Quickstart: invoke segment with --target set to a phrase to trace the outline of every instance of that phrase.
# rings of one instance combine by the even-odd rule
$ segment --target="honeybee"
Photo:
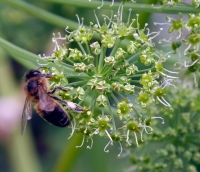
[[[21,133],[23,136],[26,127],[27,121],[28,120],[32,118],[32,103],[36,103],[34,107],[39,115],[45,120],[54,125],[60,127],[65,127],[69,125],[70,125],[70,117],[68,114],[62,107],[58,102],[59,102],[63,105],[68,106],[68,108],[74,110],[78,112],[82,112],[82,109],[78,108],[75,103],[71,102],[68,102],[63,100],[58,97],[52,95],[58,90],[66,91],[70,90],[66,90],[61,87],[55,87],[52,91],[48,91],[50,87],[47,78],[51,78],[53,76],[45,73],[41,73],[38,68],[38,70],[31,70],[27,73],[25,75],[25,84],[24,89],[27,97],[26,98],[23,110],[21,122]]]

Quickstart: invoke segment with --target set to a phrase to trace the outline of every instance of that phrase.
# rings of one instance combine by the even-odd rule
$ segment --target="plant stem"
[[[77,42],[83,54],[87,54],[86,53],[81,43],[79,42]]]
[[[57,162],[56,163],[56,164],[53,170],[51,171],[54,172],[63,172],[70,171],[71,167],[72,169],[72,164],[74,164],[75,160],[76,159],[78,158],[78,154],[80,154],[82,149],[80,148],[75,148],[77,144],[78,145],[81,141],[82,139],[81,135],[78,136],[74,134],[74,135],[69,141],[67,138],[67,145],[65,149],[64,149]]]
[[[109,110],[109,114],[110,114],[112,118],[113,130],[116,131],[116,128],[114,116],[111,110],[111,105],[109,101],[109,99],[107,103],[108,103]]]
[[[38,66],[36,62],[37,60],[41,63],[46,63],[46,61],[33,53],[32,53],[17,46],[1,38],[0,39],[0,47],[5,49],[7,52],[8,53],[14,57],[15,57],[15,59],[23,65],[28,66],[26,67],[33,66]],[[65,73],[74,73],[74,70],[71,68],[65,65],[65,63],[58,63],[60,64],[53,63],[49,63],[48,67],[52,67],[61,68],[58,66],[62,65]],[[25,64],[28,63],[28,65]],[[32,64],[33,63],[35,64]]]
[[[116,53],[117,49],[119,46],[122,40],[123,39],[118,38],[113,48],[111,54],[110,52],[110,56],[112,56]]]
[[[13,169],[16,172],[28,172],[26,171],[32,172],[36,172],[34,171],[40,172],[42,171],[38,157],[37,153],[36,152],[33,139],[28,127],[26,129],[26,133],[24,137],[21,136],[20,132],[17,132],[13,133],[12,137],[7,145],[8,151]]]
[[[77,81],[69,83],[68,86],[77,86],[75,87],[80,86],[84,85],[88,82],[84,80],[82,81]]]
[[[20,10],[37,17],[38,18],[54,25],[56,25],[63,28],[66,28],[67,24],[69,26],[70,30],[76,30],[74,29],[78,28],[78,23],[68,19],[66,19],[57,15],[51,13],[38,7],[32,5],[25,2],[26,1],[14,0],[1,0],[1,1],[14,7],[15,8],[19,8]]]
[[[156,13],[154,12],[161,13],[165,13],[174,14],[174,13],[178,14],[179,12],[186,13],[199,13],[199,9],[194,9],[196,8],[189,6],[192,4],[188,4],[188,6],[181,6],[181,9],[178,5],[172,8],[172,7],[157,8],[162,6],[156,5],[152,6],[152,4],[140,4],[130,3],[126,2],[124,5],[124,10],[129,10],[130,8],[135,12],[145,12]],[[101,6],[101,1],[94,1],[94,0],[90,2],[87,0],[65,0],[44,0],[42,1],[51,2],[65,4],[85,8],[91,8],[93,9],[98,7]],[[107,9],[117,10],[120,4],[121,3],[115,2],[113,6],[111,8],[111,3],[109,2],[104,1],[104,4],[102,8]]]
[[[101,46],[101,52],[98,66],[98,72],[100,73],[103,67],[104,60],[106,52],[106,50],[107,48],[102,45]]]

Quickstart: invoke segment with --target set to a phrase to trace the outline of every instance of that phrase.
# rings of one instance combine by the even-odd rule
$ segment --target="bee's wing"
[[[28,98],[28,96],[25,101],[25,102],[22,114],[21,125],[21,134],[23,135],[24,134],[27,122],[27,120],[31,119],[32,117],[32,109],[31,102]]]
[[[55,102],[48,94],[41,85],[39,86],[38,87],[39,103],[39,108],[44,111],[53,111],[55,108]]]

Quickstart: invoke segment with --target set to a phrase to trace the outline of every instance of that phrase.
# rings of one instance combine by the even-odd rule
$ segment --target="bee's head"
[[[49,74],[42,73],[38,70],[31,70],[25,74],[25,81],[26,81],[34,77],[39,77],[39,78],[43,77],[50,78],[53,76]]]
[[[46,74],[42,74],[39,70],[31,70],[25,74],[25,81],[26,81],[34,77],[44,77],[45,75]]]

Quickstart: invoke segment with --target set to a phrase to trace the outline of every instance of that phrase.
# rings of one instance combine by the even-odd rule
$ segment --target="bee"
[[[41,73],[38,68],[38,70],[31,70],[25,74],[25,84],[24,89],[27,97],[26,98],[22,114],[21,125],[21,133],[23,136],[26,127],[27,121],[28,120],[32,118],[32,103],[36,103],[34,107],[39,115],[45,120],[50,123],[56,126],[61,127],[65,127],[70,125],[70,117],[68,114],[62,107],[59,103],[66,106],[70,109],[74,110],[78,112],[82,112],[82,109],[78,108],[76,104],[72,102],[68,102],[63,100],[58,97],[52,95],[58,90],[64,91],[68,91],[70,90],[66,90],[61,87],[56,87],[51,91],[49,91],[50,86],[49,85],[48,78],[52,78],[52,74]]]

